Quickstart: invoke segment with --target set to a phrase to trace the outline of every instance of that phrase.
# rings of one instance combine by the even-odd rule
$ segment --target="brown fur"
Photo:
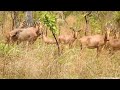
[[[73,34],[70,35],[66,34],[58,36],[58,38],[57,38],[60,45],[60,52],[62,53],[64,49],[64,48],[63,44],[68,45],[69,45],[69,48],[72,48],[74,44],[74,43],[77,39],[77,33],[81,30],[77,31],[76,32],[73,28],[69,28],[73,30]]]
[[[18,43],[21,43],[23,41],[27,41],[31,44],[35,42],[39,35],[40,37],[41,33],[40,29],[42,29],[38,26],[35,26],[37,27],[32,27],[26,28],[26,29],[22,31],[17,34],[16,33],[16,37],[18,37]]]
[[[16,34],[17,34],[23,30],[26,30],[21,28],[23,28],[27,25],[26,24],[25,22],[21,22],[19,27],[9,32],[8,31],[5,35],[6,41],[6,43],[10,44],[8,43],[15,43],[13,42],[17,41],[17,39]]]
[[[112,53],[116,50],[120,50],[120,39],[115,39],[112,37],[109,38],[108,46],[110,50],[110,53],[114,54]]]
[[[81,44],[81,48],[82,50],[83,46],[89,48],[89,49],[93,49],[97,48],[97,57],[98,55],[98,54],[101,50],[104,45],[106,44],[107,40],[107,36],[105,35],[98,35],[100,34],[97,35],[85,36],[79,39],[79,40]]]
[[[74,42],[77,38],[77,32],[76,31],[72,31],[75,33],[72,35],[62,35],[58,36],[58,42],[61,43],[65,44],[69,44],[70,48]]]
[[[5,37],[6,39],[6,43],[8,43],[8,44],[16,42],[17,40],[16,34],[22,31],[23,30],[25,29],[15,29],[11,31],[7,33],[6,33]]]
[[[53,39],[46,37],[43,33],[43,41],[47,44],[56,44],[56,41]]]
[[[34,43],[34,42],[37,38],[40,34],[41,36],[41,31],[39,29],[43,28],[38,25],[35,26],[37,27],[32,27],[19,29],[15,29],[6,34],[6,40],[8,43],[11,42],[13,43],[17,41],[19,43],[21,43],[23,41],[28,41],[30,43]]]

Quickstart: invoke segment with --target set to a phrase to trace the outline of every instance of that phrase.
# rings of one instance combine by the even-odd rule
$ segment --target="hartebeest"
[[[56,41],[54,39],[50,38],[49,38],[43,34],[42,36],[43,40],[46,44],[56,44]]]
[[[116,39],[112,37],[109,37],[108,41],[109,39],[108,44],[108,45],[110,52],[109,53],[113,54],[115,52],[113,51],[120,50],[120,39]]]
[[[73,35],[62,35],[58,36],[58,42],[61,43],[65,44],[69,44],[69,47],[71,47],[74,42],[77,38],[77,33],[81,30],[77,31],[76,32],[73,28],[69,28],[73,30]]]
[[[23,27],[24,29],[26,25],[25,22],[20,23],[20,26],[17,28],[9,32],[8,32],[5,34],[6,42],[7,43],[9,44],[10,43],[16,42],[17,39],[16,34],[17,34],[23,30],[24,30]]]
[[[40,30],[42,27],[38,24],[37,24],[33,27],[32,27],[17,29],[13,30],[10,32],[9,33],[7,37],[7,41],[9,42],[12,41],[10,42],[15,42],[18,41],[16,42],[21,43],[23,41],[28,41],[30,43],[34,43],[34,42],[37,38],[40,34],[41,36],[41,31]]]
[[[41,33],[41,30],[42,26],[38,24],[36,24],[35,27],[32,27],[26,28],[18,33],[17,32],[16,36],[18,40],[17,39],[18,43],[21,43],[23,41],[27,41],[31,44],[35,42],[39,35],[40,37]]]
[[[108,40],[107,37],[107,33],[104,34],[106,35],[98,35],[100,34],[96,35],[84,36],[83,37],[79,39],[81,47],[81,49],[83,49],[83,45],[84,46],[90,49],[94,49],[97,48],[97,57],[99,53]]]

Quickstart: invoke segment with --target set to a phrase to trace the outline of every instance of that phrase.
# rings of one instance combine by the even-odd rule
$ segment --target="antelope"
[[[16,36],[15,38],[15,35],[25,29],[21,29],[23,28],[27,25],[26,24],[25,22],[21,22],[19,27],[11,31],[6,33],[5,38],[6,36],[6,43],[9,43],[7,44],[11,43],[16,42],[17,38]]]
[[[16,29],[15,29],[9,32],[6,36],[7,42],[9,43],[10,42],[15,43],[13,42],[17,42],[17,44],[21,43],[23,41],[28,41],[30,43],[34,43],[34,42],[37,38],[37,37],[41,35],[41,31],[38,29],[41,29],[43,27],[38,25],[40,24],[36,24],[36,26],[27,28],[23,28],[19,29],[20,28]]]
[[[47,44],[56,44],[56,41],[54,39],[50,38],[49,38],[45,35],[43,34],[45,33],[42,33],[42,37],[44,42]]]
[[[109,37],[108,45],[110,52],[109,53],[113,54],[115,52],[113,51],[120,50],[120,39],[114,39],[113,37]]]
[[[87,47],[89,49],[93,49],[97,48],[97,58],[98,56],[98,55],[103,47],[106,43],[108,41],[107,37],[107,33],[104,34],[106,35],[100,35],[98,34],[96,35],[84,36],[81,38],[79,40],[81,44],[80,43],[81,47],[81,51],[83,48],[83,46]]]
[[[15,29],[9,32],[5,35],[6,39],[6,43],[10,44],[10,43],[14,44],[17,40],[19,38],[15,35],[19,35],[17,34],[21,32],[26,29]]]
[[[64,47],[63,47],[62,43],[63,44],[68,45],[69,45],[69,48],[72,48],[75,41],[76,39],[77,41],[77,34],[80,30],[79,31],[75,31],[72,27],[69,28],[73,30],[73,34],[71,35],[66,34],[64,35],[59,35],[57,39],[58,39],[59,44],[60,44],[62,45],[60,45],[61,49],[60,51],[63,52]]]
[[[120,45],[119,32],[114,33],[114,35],[112,35],[111,32],[113,31],[117,31],[117,28],[113,27],[115,28],[110,28],[112,27],[108,28],[107,27],[108,39],[107,47],[105,48],[109,49],[109,54],[112,53],[110,54],[114,54],[114,51],[119,50],[120,50]],[[109,35],[111,34],[112,36]]]
[[[77,32],[81,31],[79,30],[80,31],[76,31],[72,28],[69,28],[73,30],[73,35],[62,35],[58,36],[58,42],[61,43],[65,44],[69,44],[69,47],[72,47],[72,45],[77,38]]]
[[[37,23],[35,27],[33,27],[25,28],[25,29],[21,31],[16,34],[18,44],[24,41],[28,41],[29,44],[33,44],[36,40],[38,37],[39,36],[41,35],[41,28],[43,27],[38,24]]]

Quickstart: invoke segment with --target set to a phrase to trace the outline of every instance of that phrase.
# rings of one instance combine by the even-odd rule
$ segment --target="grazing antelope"
[[[81,49],[83,49],[83,45],[84,46],[90,49],[94,49],[97,48],[97,58],[98,56],[98,55],[103,47],[106,43],[108,41],[107,37],[107,33],[104,34],[106,35],[99,35],[98,33],[98,35],[84,36],[81,38],[79,40],[81,44]]]

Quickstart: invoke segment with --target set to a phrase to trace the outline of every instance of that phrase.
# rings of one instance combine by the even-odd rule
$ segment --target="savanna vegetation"
[[[120,78],[120,51],[119,53],[120,45],[120,11],[0,11],[0,78],[11,79],[84,79],[107,78]]]

